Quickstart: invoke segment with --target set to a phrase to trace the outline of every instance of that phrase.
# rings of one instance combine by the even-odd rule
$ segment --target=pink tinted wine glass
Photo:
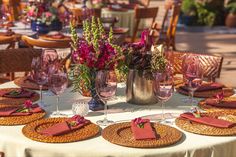
[[[104,119],[102,120],[97,121],[97,123],[98,125],[107,126],[114,123],[114,121],[108,120],[107,117],[107,101],[113,97],[115,95],[117,87],[117,79],[114,71],[110,71],[102,70],[100,72],[99,70],[96,76],[95,85],[96,91],[101,100],[104,102]]]

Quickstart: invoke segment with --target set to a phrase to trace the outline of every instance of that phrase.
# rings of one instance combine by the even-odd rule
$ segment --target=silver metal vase
[[[154,95],[153,90],[153,83],[152,79],[148,78],[145,74],[146,74],[146,71],[140,71],[132,69],[130,69],[128,74],[126,86],[126,99],[128,103],[142,105],[147,105],[156,104],[157,102],[157,100]]]

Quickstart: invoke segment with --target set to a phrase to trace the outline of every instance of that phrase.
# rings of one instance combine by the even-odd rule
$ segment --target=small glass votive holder
[[[83,116],[87,115],[89,111],[89,108],[88,101],[84,100],[79,100],[75,102],[72,104],[72,112],[74,115],[78,115]]]

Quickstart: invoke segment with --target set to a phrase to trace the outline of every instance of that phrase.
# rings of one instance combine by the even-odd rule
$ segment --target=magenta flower
[[[33,104],[34,103],[30,100],[26,100],[24,103],[24,107],[27,108],[31,108]]]
[[[220,102],[224,99],[224,95],[223,92],[219,92],[221,93],[217,93],[216,95],[213,96],[218,100],[216,101]]]
[[[76,122],[77,125],[84,124],[86,121],[87,120],[83,117],[79,115],[76,115],[71,118]]]
[[[48,12],[45,13],[46,18],[50,18],[52,15],[52,13]]]

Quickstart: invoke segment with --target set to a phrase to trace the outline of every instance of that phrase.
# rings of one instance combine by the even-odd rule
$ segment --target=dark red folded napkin
[[[198,92],[206,91],[220,89],[224,87],[225,86],[219,83],[206,83],[208,84],[203,84],[195,91]],[[185,85],[183,86],[180,87],[180,88],[186,91],[188,91],[188,87]]]
[[[22,112],[19,110],[23,110],[22,106],[18,107],[17,107],[1,108],[0,111],[0,117],[16,116],[23,116],[30,115],[34,113],[38,113],[43,111],[43,109],[42,109],[36,104],[34,104],[30,110],[29,108],[29,112]]]
[[[217,107],[228,108],[236,108],[236,100],[230,101],[231,100],[226,101],[222,100],[223,101],[218,101],[218,99],[212,98],[208,98],[210,99],[206,99],[206,104],[209,105]]]
[[[192,121],[203,124],[216,127],[223,128],[228,128],[233,127],[235,123],[231,123],[231,122],[219,119],[218,119],[211,117],[205,117],[207,116],[197,118],[191,113],[187,112],[189,113],[184,113],[180,115],[180,117],[188,119],[191,121]]]
[[[51,38],[54,39],[61,39],[65,38],[65,35],[61,33],[57,33],[59,34],[48,35],[46,36]]]
[[[4,91],[0,91],[0,97],[15,98],[31,98],[34,94],[34,92],[33,91],[29,91],[24,89],[18,89],[20,90],[16,89],[18,90],[6,91],[8,92]]]
[[[143,123],[143,126],[140,127],[137,123],[136,121],[137,119],[133,120],[131,122],[131,129],[133,133],[134,137],[136,140],[151,139],[156,139],[156,135],[153,130],[151,126],[151,124],[149,119],[142,119]]]
[[[39,132],[42,134],[49,136],[56,136],[68,133],[74,130],[80,129],[81,128],[86,125],[90,123],[90,121],[85,119],[83,120],[84,121],[75,125],[71,125],[71,123],[77,123],[75,122],[79,120],[75,118],[72,117],[67,120],[63,122],[59,123],[56,124],[51,127],[48,128],[41,131]],[[84,118],[82,117],[78,116],[80,117],[78,118]]]

